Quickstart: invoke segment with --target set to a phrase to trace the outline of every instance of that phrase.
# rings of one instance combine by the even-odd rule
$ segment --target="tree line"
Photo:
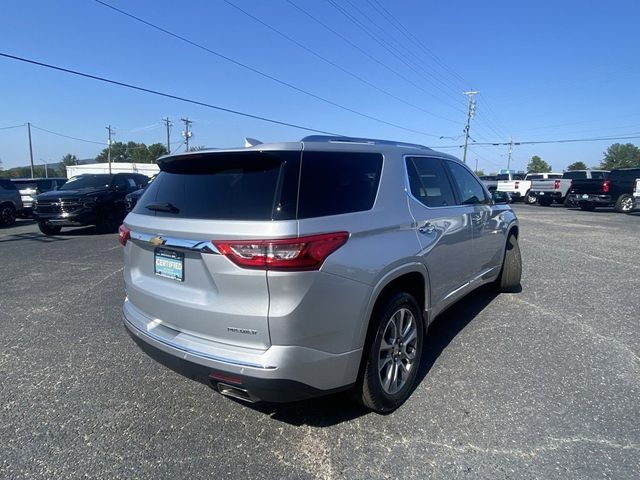
[[[168,153],[166,147],[160,143],[156,143],[148,145],[131,141],[126,143],[122,142],[113,142],[111,146],[111,161],[115,163],[121,162],[132,163],[154,163],[160,157]],[[45,170],[45,165],[41,164],[34,164],[34,177],[66,177],[66,167],[79,164],[80,159],[74,154],[68,153],[62,157],[60,161],[52,163],[48,163]],[[31,176],[31,170],[30,166],[22,166],[4,170],[3,169],[0,161],[0,176],[14,178],[22,178]],[[108,148],[104,148],[95,158],[97,163],[106,163],[108,160]]]

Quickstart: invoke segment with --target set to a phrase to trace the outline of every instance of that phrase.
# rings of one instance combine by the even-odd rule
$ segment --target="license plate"
[[[582,197],[582,199],[589,199],[589,195],[587,194],[583,194]]]
[[[184,254],[179,252],[159,248],[154,251],[154,274],[177,281],[184,281]]]
[[[540,192],[538,193],[540,196],[544,196],[545,194],[545,192]]]

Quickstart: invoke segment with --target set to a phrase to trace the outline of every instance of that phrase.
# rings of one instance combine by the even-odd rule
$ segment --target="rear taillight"
[[[130,238],[130,229],[128,228],[123,224],[119,227],[119,236],[118,238],[120,243],[125,247],[127,242]]]
[[[554,179],[554,190],[558,190],[560,187],[560,180],[556,179],[555,181]]]
[[[240,267],[246,268],[270,270],[316,270],[320,268],[328,256],[346,243],[349,237],[349,232],[337,232],[303,237],[271,240],[255,240],[245,241],[229,240],[225,241],[213,240],[212,242],[220,252]]]
[[[602,191],[605,193],[607,193],[609,192],[610,180],[605,180],[603,183],[602,187]]]

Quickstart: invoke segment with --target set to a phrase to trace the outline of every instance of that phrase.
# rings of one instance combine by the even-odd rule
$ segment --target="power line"
[[[165,29],[155,24],[113,6],[101,0],[93,0],[97,3],[128,17],[198,48],[202,50],[225,60],[275,82],[340,109],[344,110],[370,120],[413,133],[428,136],[433,136],[433,134],[402,126],[362,112],[340,104],[287,82],[222,54],[182,36]]]
[[[409,102],[378,86],[359,75],[347,69],[318,53],[314,50],[310,48],[284,33],[243,9],[228,0],[221,0],[229,5],[267,28],[321,60],[355,79],[396,100],[404,104],[419,110],[429,115],[439,118],[444,118],[413,103]],[[438,137],[437,135],[427,135],[429,136]],[[445,118],[443,119],[450,120]]]
[[[0,130],[4,130],[18,128],[26,126],[26,123],[22,123],[24,124],[16,125],[12,126],[0,127]]]
[[[376,35],[365,25],[353,15],[341,6],[332,0],[327,0],[330,5],[339,12],[371,38],[383,48],[416,74],[420,76],[435,87],[442,91],[441,89],[414,67],[410,61],[408,61],[392,49],[387,42],[381,39]],[[423,90],[429,95],[435,98],[458,112],[465,113],[464,111],[459,108],[436,96],[429,91]]]
[[[106,143],[104,142],[99,142],[71,136],[52,131],[35,125],[31,123],[31,127],[54,135],[70,139],[88,143],[100,145],[104,145]],[[0,55],[4,55],[0,53]]]
[[[477,142],[470,144],[473,146],[505,146],[512,145],[516,146],[525,145],[550,144],[572,143],[615,140],[623,140],[640,139],[640,131],[619,136],[597,137],[590,138],[570,139],[542,140],[540,141],[521,141],[499,142]],[[464,145],[447,145],[445,146],[434,146],[431,148],[464,148]]]
[[[341,135],[337,133],[321,130],[281,121],[273,119],[226,108],[186,98],[126,83],[113,80],[107,78],[89,74],[57,66],[0,52],[0,56],[11,59],[79,76],[107,83],[172,99],[233,114],[267,122],[312,132],[328,134],[329,135]]]

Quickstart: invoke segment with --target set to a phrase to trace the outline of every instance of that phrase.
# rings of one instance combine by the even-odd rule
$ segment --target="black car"
[[[114,232],[126,214],[125,203],[124,199],[127,194],[144,187],[150,181],[147,176],[135,173],[119,173],[117,174],[84,174],[70,179],[58,190],[49,192],[39,195],[34,203],[34,217],[38,222],[41,232],[47,235],[58,234],[63,226],[77,226],[96,225],[101,232]]]
[[[125,200],[125,207],[127,213],[131,211],[135,206],[142,195],[146,190],[151,183],[153,182],[157,175],[153,175],[150,179],[148,183],[142,188],[126,195]]]

